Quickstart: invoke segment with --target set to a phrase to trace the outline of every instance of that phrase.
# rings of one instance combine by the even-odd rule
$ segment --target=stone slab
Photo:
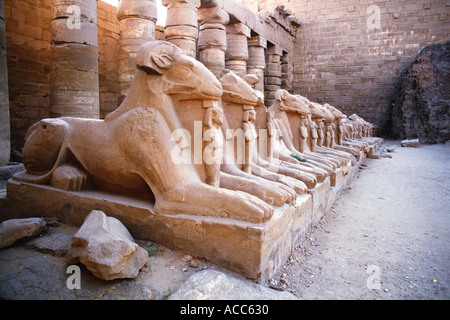
[[[289,292],[283,291],[279,291],[263,286],[257,284],[230,273],[216,270],[204,270],[193,275],[175,292],[167,300],[296,300],[297,298]]]

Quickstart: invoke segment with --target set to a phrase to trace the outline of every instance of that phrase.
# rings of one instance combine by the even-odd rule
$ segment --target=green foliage
[[[297,160],[301,162],[307,162],[307,160],[303,158],[302,158],[299,156],[295,154],[291,154],[291,158],[292,157]]]
[[[157,254],[158,248],[157,249],[156,244],[152,244],[150,247],[146,248],[145,247],[143,248],[146,252],[147,251],[149,257],[153,256]]]

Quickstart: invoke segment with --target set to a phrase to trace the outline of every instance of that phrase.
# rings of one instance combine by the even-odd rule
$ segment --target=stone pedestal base
[[[103,211],[107,215],[119,219],[136,239],[149,240],[173,249],[181,250],[193,256],[205,258],[218,265],[234,271],[252,279],[264,281],[273,276],[286,261],[292,251],[306,236],[311,231],[312,199],[310,195],[299,196],[295,205],[277,208],[272,218],[267,223],[257,224],[223,218],[188,215],[170,215],[156,214],[153,210],[153,204],[145,200],[135,199],[98,191],[69,192],[46,186],[25,183],[10,179],[7,184],[7,201],[14,202],[15,216],[45,216],[60,217],[62,222],[72,225],[80,226],[88,214],[94,209]]]
[[[260,282],[264,282],[275,275],[284,264],[292,252],[306,237],[331,207],[334,202],[351,181],[361,164],[367,157],[363,156],[356,166],[349,165],[336,171],[333,187],[329,177],[306,194],[298,197],[295,204],[277,207],[271,219],[265,223],[258,224],[224,218],[190,215],[174,215],[156,214],[153,209],[154,204],[146,200],[132,198],[99,191],[67,192],[52,187],[19,182],[11,178],[7,184],[7,198],[0,198],[1,220],[12,218],[40,216],[58,217],[66,224],[80,226],[88,214],[93,210],[101,210],[107,215],[119,219],[136,239],[149,240],[170,248],[183,251],[193,256],[205,258],[218,265]]]
[[[329,191],[331,187],[330,177],[327,177],[323,183],[317,184],[315,188],[308,190],[308,194],[310,194],[312,198],[313,211],[312,222],[311,220],[312,227],[316,226],[322,217],[326,212],[327,208],[328,199],[327,199]]]

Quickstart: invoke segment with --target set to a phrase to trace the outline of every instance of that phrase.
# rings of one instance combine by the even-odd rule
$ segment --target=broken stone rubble
[[[410,147],[415,148],[419,147],[419,139],[412,139],[410,140],[402,140],[401,142],[401,146],[404,147]]]
[[[0,225],[0,248],[4,248],[13,245],[17,241],[25,238],[29,238],[33,237],[37,235],[42,231],[46,224],[43,218],[28,218],[26,219],[12,219],[4,221]]]
[[[119,220],[107,216],[102,212],[94,209],[87,217],[84,223],[79,230],[73,237],[71,247],[68,252],[66,258],[67,264],[76,264],[81,262],[96,276],[105,280],[110,280],[122,278],[134,278],[138,275],[139,271],[145,264],[147,260],[147,254],[145,250],[137,245],[131,235]]]
[[[113,281],[105,281],[93,276],[91,272],[82,267],[81,274],[81,289],[71,290],[66,287],[67,276],[71,275],[65,273],[67,265],[64,257],[70,247],[73,235],[77,232],[77,228],[60,223],[56,224],[49,223],[47,231],[32,239],[14,245],[0,251],[0,299],[74,299],[143,300],[178,299],[179,296],[170,296],[180,288],[185,288],[192,285],[192,280],[188,278],[194,275],[200,270],[200,274],[194,278],[199,288],[208,288],[210,298],[219,296],[223,300],[236,299],[259,299],[263,300],[280,299],[295,299],[292,295],[286,292],[275,291],[215,266],[205,260],[197,261],[198,267],[185,269],[194,259],[191,255],[186,255],[158,246],[158,253],[154,256],[147,258],[147,263],[135,279],[120,279]],[[148,242],[137,240],[140,246],[149,246]],[[240,294],[236,292],[236,284],[242,289]],[[227,282],[210,280],[221,279]],[[185,299],[194,299],[191,295]]]

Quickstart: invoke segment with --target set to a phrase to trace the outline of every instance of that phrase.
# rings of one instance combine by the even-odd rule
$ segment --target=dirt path
[[[412,148],[401,148],[398,142],[385,142],[398,145],[391,158],[369,160],[349,187],[336,202],[332,209],[313,231],[304,243],[295,252],[279,274],[278,279],[287,284],[286,289],[302,299],[449,299],[450,244],[449,239],[450,213],[450,143]]]

